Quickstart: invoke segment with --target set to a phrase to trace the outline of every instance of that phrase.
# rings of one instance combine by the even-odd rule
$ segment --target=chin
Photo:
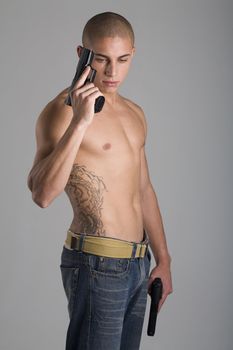
[[[102,83],[100,89],[101,91],[106,92],[113,92],[117,91],[120,85],[120,83],[119,83],[114,86],[107,86],[106,84]]]
[[[110,87],[102,86],[101,89],[101,91],[117,91],[118,90],[118,86],[116,87]]]

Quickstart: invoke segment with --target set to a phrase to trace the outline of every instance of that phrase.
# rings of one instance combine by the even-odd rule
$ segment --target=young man
[[[130,23],[123,17],[110,11],[93,16],[84,27],[82,38],[83,46],[94,51],[95,55],[92,65],[97,71],[94,83],[84,84],[90,68],[86,68],[70,94],[73,107],[67,106],[64,102],[68,94],[68,87],[48,103],[39,116],[36,125],[37,152],[28,179],[28,186],[32,193],[33,202],[45,209],[64,189],[67,194],[73,207],[74,217],[67,234],[61,257],[61,267],[62,279],[68,302],[68,308],[70,319],[66,341],[66,349],[73,350],[83,349],[96,350],[108,349],[134,350],[139,349],[148,293],[155,277],[161,277],[163,285],[163,293],[158,310],[172,290],[171,272],[170,268],[171,258],[168,252],[161,216],[156,196],[150,181],[145,153],[145,145],[147,129],[145,117],[142,109],[136,104],[118,93],[118,89],[126,77],[135,51],[133,30]],[[101,112],[94,114],[94,101],[99,96],[105,96],[105,103]],[[148,240],[154,256],[156,263],[149,276],[151,255],[148,249]],[[77,46],[77,54],[81,54],[82,46]]]

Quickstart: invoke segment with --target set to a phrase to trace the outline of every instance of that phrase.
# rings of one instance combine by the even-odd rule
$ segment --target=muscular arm
[[[151,183],[149,179],[148,170],[144,147],[143,147],[141,151],[141,193],[142,203],[143,221],[144,227],[149,237],[150,241],[150,245],[153,252],[154,257],[157,264],[161,262],[170,264],[171,259],[170,254],[169,256],[164,229],[162,219],[157,198],[155,192]]]
[[[168,251],[164,229],[161,215],[157,198],[149,177],[148,165],[147,163],[145,151],[145,142],[141,149],[141,153],[140,157],[141,161],[141,170],[140,174],[141,178],[140,187],[142,203],[143,221],[144,227],[149,237],[151,247],[156,263],[163,263],[170,264],[171,258]],[[145,133],[145,140],[146,138],[147,129],[145,117],[142,109],[140,112],[142,120],[144,125]]]
[[[67,106],[60,102],[51,102],[44,109],[38,118],[36,125],[36,131],[37,151],[32,168],[28,176],[27,181],[28,186],[32,193],[32,197],[34,202],[43,208],[48,206],[52,201],[56,197],[63,191],[66,184],[78,150],[84,135],[86,127],[84,127],[80,124],[71,122],[72,116],[67,117]]]

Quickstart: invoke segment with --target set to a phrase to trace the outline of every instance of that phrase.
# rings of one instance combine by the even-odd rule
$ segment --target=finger
[[[90,100],[98,98],[99,96],[103,96],[103,95],[99,90],[97,91],[96,91],[88,95],[86,98],[88,98],[88,100]]]
[[[100,90],[96,87],[93,87],[91,88],[87,90],[86,90],[79,95],[83,98],[83,99],[95,92],[99,91]]]
[[[163,294],[161,300],[159,301],[158,310],[158,312],[161,308],[166,299],[167,295],[165,294]]]
[[[91,95],[95,92],[98,92],[99,90],[97,86],[93,86],[93,87],[88,88],[90,89],[85,89],[84,91],[80,93],[80,90],[82,89],[78,89],[74,90],[77,92],[75,93],[77,97],[80,96],[83,101],[86,97],[87,97]]]
[[[82,73],[77,81],[74,85],[74,89],[78,88],[82,86],[83,86],[84,83],[86,79],[87,78],[91,68],[90,66],[87,66]]]
[[[92,101],[94,100],[100,96],[104,96],[103,95],[98,89],[99,88],[94,87],[92,90],[94,91],[91,94],[88,89],[88,92],[80,94],[82,99],[82,100],[86,99],[86,101],[94,102]]]
[[[86,84],[81,87],[75,90],[78,90],[79,92],[80,93],[81,93],[90,89],[97,86],[94,85],[94,83],[88,83]]]
[[[159,313],[162,305],[161,303],[158,307],[158,309],[157,313]]]
[[[92,83],[88,83],[79,88],[73,89],[70,91],[70,94],[73,94],[76,90],[76,94],[77,96],[83,92],[89,90],[89,89],[94,87],[96,86]]]
[[[162,305],[161,300],[158,305],[158,309],[157,312],[159,313]]]

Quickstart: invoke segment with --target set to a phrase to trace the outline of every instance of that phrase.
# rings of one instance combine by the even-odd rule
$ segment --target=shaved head
[[[133,29],[131,25],[126,18],[116,13],[110,12],[105,12],[96,15],[89,19],[85,26],[83,30],[82,37],[82,42],[84,47],[92,45],[95,40],[106,37],[119,37],[124,38],[128,37],[131,42],[133,48],[134,44],[134,34]]]

